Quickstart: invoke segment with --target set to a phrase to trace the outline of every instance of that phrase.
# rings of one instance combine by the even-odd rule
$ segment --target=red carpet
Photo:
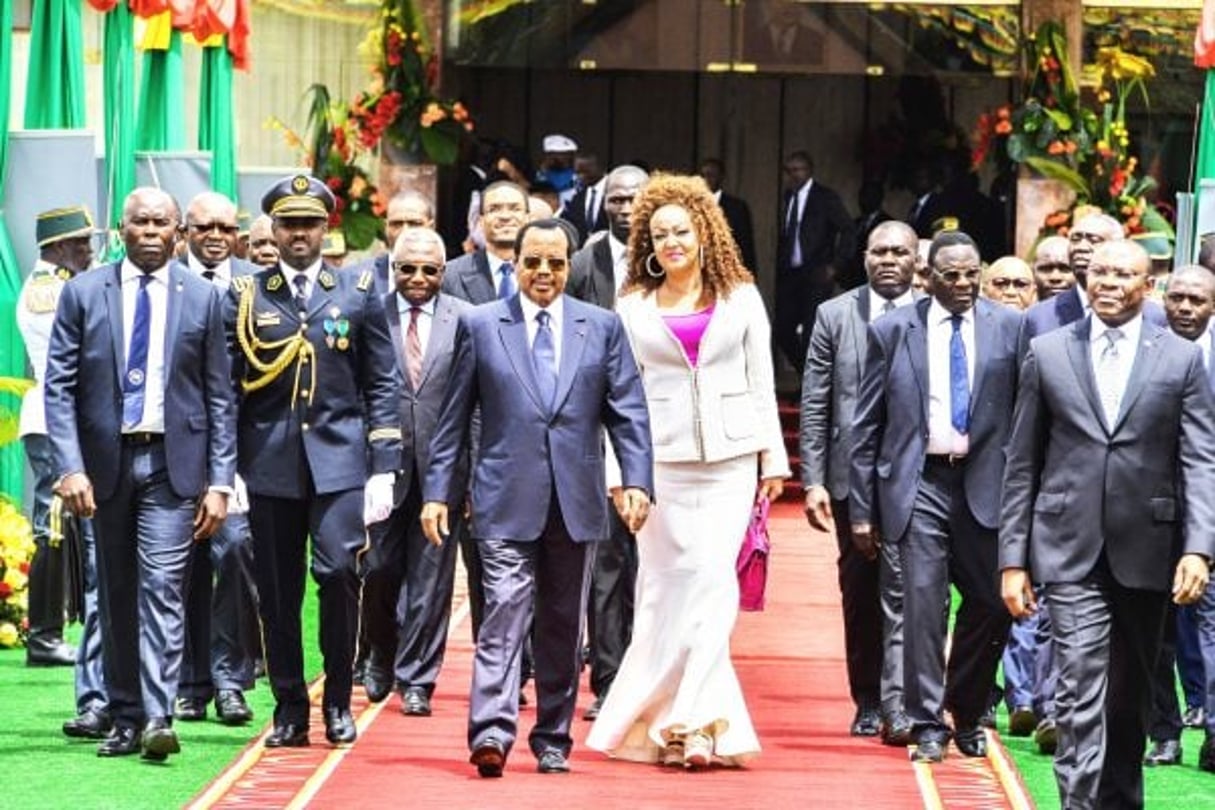
[[[734,658],[764,751],[747,769],[694,772],[612,761],[580,746],[590,724],[575,719],[575,746],[569,775],[539,775],[524,740],[532,718],[530,708],[522,709],[520,739],[502,779],[481,780],[467,761],[465,737],[471,650],[466,619],[455,630],[430,719],[401,716],[397,696],[360,718],[361,736],[353,747],[342,752],[317,744],[323,724],[314,717],[312,749],[286,754],[250,749],[248,759],[197,801],[197,807],[532,808],[536,807],[721,808],[828,808],[1009,807],[985,762],[964,762],[955,754],[927,775],[923,794],[905,752],[846,735],[853,711],[847,692],[833,539],[809,531],[795,501],[773,509],[773,547],[767,612],[741,615],[734,636]],[[579,712],[591,699],[584,687]]]

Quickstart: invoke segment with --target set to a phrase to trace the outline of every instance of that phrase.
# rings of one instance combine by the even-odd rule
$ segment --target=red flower
[[[11,586],[6,582],[0,580],[0,599],[7,599],[12,595],[13,591]]]

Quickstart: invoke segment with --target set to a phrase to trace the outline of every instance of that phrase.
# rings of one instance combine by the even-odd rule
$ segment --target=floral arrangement
[[[1018,107],[1006,106],[980,116],[974,132],[972,158],[976,167],[994,156],[1025,165],[1041,175],[1061,181],[1076,192],[1076,205],[1090,205],[1120,220],[1129,235],[1149,231],[1173,235],[1171,225],[1147,197],[1157,187],[1154,179],[1139,172],[1138,159],[1130,153],[1130,142],[1126,124],[1126,105],[1135,92],[1147,98],[1145,80],[1156,74],[1150,61],[1115,47],[1100,48],[1092,77],[1096,86],[1091,100],[1086,99],[1066,61],[1067,41],[1060,23],[1046,22],[1024,44],[1028,75],[1024,90],[1024,99]],[[1072,219],[1071,210],[1050,213],[1042,228],[1043,233],[1066,233]]]
[[[349,249],[360,250],[368,248],[380,234],[387,203],[360,162],[368,160],[370,148],[362,143],[359,127],[345,104],[331,99],[327,87],[317,84],[310,87],[311,102],[308,120],[308,135],[306,140],[277,118],[270,118],[269,126],[280,131],[288,145],[300,152],[305,165],[311,168],[313,175],[324,182],[334,194],[336,205],[329,222],[330,229],[340,230]]]
[[[439,60],[430,45],[423,18],[412,0],[383,0],[377,27],[372,27],[358,51],[373,62],[371,82],[366,89],[355,96],[349,111],[362,146],[368,150],[385,138],[395,147],[415,159],[423,157],[440,165],[453,164],[457,158],[461,137],[475,128],[469,112],[459,101],[441,99],[437,94]]]
[[[27,590],[29,569],[35,548],[31,525],[16,507],[6,499],[0,499],[0,648],[21,647],[28,633],[28,595]]]

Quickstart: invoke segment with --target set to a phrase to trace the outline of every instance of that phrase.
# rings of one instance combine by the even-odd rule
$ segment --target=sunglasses
[[[215,222],[208,223],[190,223],[188,226],[190,230],[199,233],[208,233],[214,231],[227,235],[237,234],[240,230],[238,225]]]
[[[997,278],[990,281],[991,285],[996,288],[1002,290],[1011,287],[1017,290],[1026,290],[1030,288],[1032,283],[1031,281],[1024,279]]]
[[[419,272],[428,277],[436,277],[442,272],[442,268],[436,265],[428,264],[419,264],[404,262],[393,262],[391,266],[394,273],[399,273],[408,276],[412,276]]]
[[[542,265],[547,264],[551,272],[556,273],[562,272],[566,269],[567,263],[566,259],[562,258],[547,258],[536,256],[527,256],[520,259],[520,264],[526,269],[530,271],[538,271]]]

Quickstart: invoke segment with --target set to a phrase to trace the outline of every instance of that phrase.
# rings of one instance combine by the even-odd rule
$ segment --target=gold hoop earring
[[[650,253],[646,258],[644,263],[647,274],[651,277],[659,280],[665,276],[665,270],[663,270],[659,264],[657,273],[653,268],[652,260],[656,259],[655,253]]]

